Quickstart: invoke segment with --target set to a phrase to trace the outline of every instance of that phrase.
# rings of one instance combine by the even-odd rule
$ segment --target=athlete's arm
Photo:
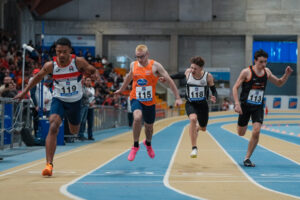
[[[78,68],[78,70],[86,76],[92,78],[90,79],[96,80],[100,79],[100,76],[98,71],[95,67],[91,65],[82,57],[76,57],[76,65]]]
[[[187,80],[188,78],[188,77],[191,72],[191,68],[187,68],[189,69],[186,69],[185,74]]]
[[[216,99],[218,94],[217,95],[217,91],[214,83],[214,81],[213,77],[209,72],[207,78],[208,86],[209,86],[212,93],[211,100],[213,103],[216,103]]]
[[[28,84],[26,88],[20,93],[16,95],[13,99],[17,99],[20,100],[24,98],[24,97],[28,92],[31,88],[32,88],[43,79],[45,75],[50,74],[53,72],[53,65],[52,61],[48,61],[50,62],[46,62],[42,68],[31,80]]]
[[[248,68],[247,68],[243,70],[242,70],[239,76],[232,89],[233,96],[235,104],[235,111],[240,114],[242,114],[242,112],[239,101],[238,94],[238,89],[245,80],[246,82],[248,74],[250,73]]]
[[[268,80],[277,86],[280,87],[284,85],[293,71],[291,67],[289,66],[287,66],[285,70],[285,71],[284,75],[280,78],[276,77],[271,71],[269,68],[266,68],[266,71],[268,75]]]
[[[132,80],[133,76],[133,68],[134,62],[132,62],[130,66],[130,70],[126,75],[124,79],[124,81],[122,85],[118,90],[113,93],[115,94],[119,94],[125,90]]]
[[[159,76],[164,77],[170,88],[175,96],[176,100],[175,102],[176,106],[178,106],[182,104],[182,100],[181,99],[177,88],[174,82],[171,78],[167,72],[160,63],[156,62],[154,63],[154,67],[156,67],[157,73]]]

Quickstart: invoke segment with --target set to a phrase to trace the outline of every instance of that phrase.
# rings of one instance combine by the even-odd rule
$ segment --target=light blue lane
[[[279,139],[287,141],[295,144],[300,145],[300,137],[299,137],[295,135],[291,135],[279,133],[273,132],[274,131],[264,130],[262,128],[261,133],[261,134],[268,135],[272,137],[279,138]],[[298,132],[300,132],[299,129],[300,129],[299,125],[294,125],[296,126],[291,125],[287,127],[279,127],[275,126],[274,129],[284,130],[288,132],[286,133],[293,132],[299,134]],[[251,126],[249,126],[248,129],[252,131],[253,127]]]
[[[295,196],[300,197],[300,167],[299,163],[296,163],[266,149],[259,145],[256,148],[252,156],[251,160],[256,163],[256,167],[252,168],[248,168],[243,166],[243,162],[246,152],[248,144],[248,140],[247,140],[220,127],[229,123],[236,123],[236,121],[232,121],[230,122],[223,122],[211,124],[208,126],[208,130],[210,133],[220,144],[227,152],[241,167],[252,179],[261,185],[267,188],[284,193]],[[291,119],[284,119],[287,120],[293,120]]]
[[[3,171],[14,167],[41,159],[45,158],[45,147],[41,146],[35,147],[29,147],[23,146],[25,147],[17,147],[12,149],[8,149],[1,151],[0,150],[0,155],[4,157],[4,159],[0,164],[0,171]],[[120,128],[109,129],[95,132],[94,135],[95,141],[99,141],[116,135],[121,134],[130,130],[128,127],[118,127]],[[73,143],[68,143],[64,146],[57,146],[56,153],[56,154],[59,153],[68,151],[79,147],[85,145],[92,143],[94,143],[90,141],[86,141],[82,142],[78,141]],[[55,162],[55,158],[54,156],[54,160]]]
[[[170,161],[182,132],[184,127],[189,121],[182,121],[173,124],[160,131],[160,132],[153,137],[153,147],[156,153],[156,157],[154,159],[150,159],[147,154],[145,147],[142,145],[134,161],[130,162],[127,160],[128,152],[121,155],[107,164],[84,177],[68,187],[67,190],[71,193],[82,198],[89,199],[131,200],[136,199],[150,200],[171,199],[173,200],[192,199],[192,198],[173,191],[164,186],[163,179],[168,168]]]

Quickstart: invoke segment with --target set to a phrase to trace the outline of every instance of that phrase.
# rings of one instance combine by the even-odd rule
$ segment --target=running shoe
[[[45,176],[52,176],[53,165],[49,163],[47,163],[46,166],[42,172],[42,175]]]
[[[149,157],[153,159],[155,157],[155,153],[151,145],[149,146],[146,145],[146,140],[144,140],[143,143],[145,146],[147,150]]]
[[[244,166],[249,167],[255,167],[255,164],[250,161],[252,160],[249,159],[245,159],[247,160],[244,160],[243,164],[244,162]]]
[[[198,152],[197,148],[194,148],[191,153],[190,156],[192,158],[197,158],[197,154]]]
[[[130,154],[129,152],[128,159],[129,161],[133,161],[134,160],[137,153],[139,149],[139,147],[134,147],[134,145],[131,149]]]

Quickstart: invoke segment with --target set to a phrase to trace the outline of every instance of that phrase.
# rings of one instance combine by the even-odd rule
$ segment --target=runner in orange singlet
[[[133,161],[139,148],[139,138],[142,126],[142,117],[144,121],[146,140],[143,142],[147,149],[148,154],[150,158],[154,158],[155,154],[151,145],[152,136],[153,132],[153,124],[155,120],[155,98],[156,84],[159,77],[164,77],[169,86],[173,92],[176,98],[175,105],[177,106],[183,103],[179,95],[179,93],[175,84],[161,64],[153,60],[148,59],[149,55],[148,49],[146,45],[137,45],[135,52],[137,61],[131,63],[129,72],[126,76],[122,85],[119,90],[116,91],[115,94],[119,94],[124,91],[131,81],[133,81],[132,90],[130,94],[131,106],[134,118],[133,125],[133,134],[134,144],[128,156],[128,161]]]

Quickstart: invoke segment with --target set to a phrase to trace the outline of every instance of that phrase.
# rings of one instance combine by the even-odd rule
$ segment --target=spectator
[[[45,82],[43,86],[43,115],[47,117],[49,117],[51,104],[52,100],[52,93],[50,91],[49,87],[49,83],[47,82]],[[35,92],[35,97],[38,103],[38,110],[41,106],[41,99],[40,101],[41,93],[40,88],[41,84],[38,84],[38,85]]]
[[[5,85],[5,89],[3,91],[1,95],[2,97],[13,98],[18,93],[16,89],[16,85],[13,81]]]
[[[4,74],[7,76],[4,77],[3,84],[0,88],[0,96],[2,96],[2,92],[7,88],[8,88],[10,82],[11,83],[12,82],[12,78],[8,75],[7,74],[7,73]]]
[[[222,111],[226,111],[229,110],[229,102],[228,98],[224,98],[223,100],[222,107]]]
[[[95,90],[92,86],[91,78],[87,77],[84,82],[84,87],[83,87],[88,98],[86,103],[82,108],[86,111],[83,111],[82,115],[82,119],[80,127],[79,136],[79,138],[84,139],[85,139],[83,134],[84,134],[86,127],[86,122],[88,122],[88,140],[94,140],[93,135],[93,129],[94,113],[94,109],[93,107],[95,103]]]

